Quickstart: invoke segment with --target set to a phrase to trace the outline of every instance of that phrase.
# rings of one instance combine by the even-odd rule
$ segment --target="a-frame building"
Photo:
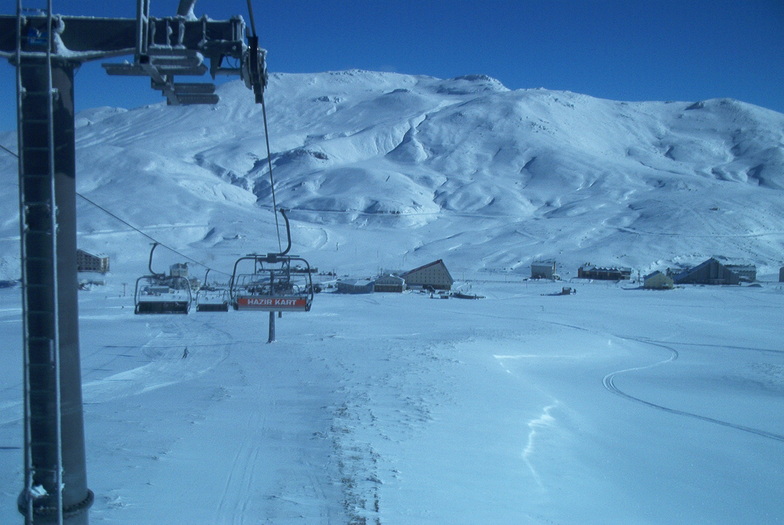
[[[409,271],[402,275],[405,281],[407,287],[428,287],[439,290],[450,290],[454,280],[445,265],[442,259],[437,260]]]

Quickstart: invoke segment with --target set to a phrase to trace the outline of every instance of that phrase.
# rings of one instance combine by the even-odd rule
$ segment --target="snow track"
[[[643,405],[677,415],[692,418],[710,423],[727,427],[778,441],[784,441],[784,435],[737,424],[706,416],[661,405],[630,394],[618,387],[615,383],[616,378],[620,375],[664,365],[676,361],[680,355],[676,349],[662,343],[649,341],[638,338],[621,338],[665,349],[671,354],[668,358],[653,364],[616,371],[606,375],[602,381],[605,388],[611,393]]]
[[[140,349],[134,351],[130,348],[120,354],[113,353],[109,359],[104,360],[89,372],[109,371],[119,358],[128,358],[142,365],[82,384],[85,403],[101,403],[113,399],[132,396],[190,380],[203,374],[216,366],[228,356],[229,348],[226,343],[227,333],[211,326],[206,330],[193,331],[188,319],[177,316],[166,316],[162,330]]]
[[[244,523],[244,517],[248,517],[248,506],[251,502],[251,497],[247,492],[249,488],[256,486],[257,482],[256,476],[262,474],[259,462],[259,443],[255,442],[260,426],[259,412],[253,411],[248,416],[243,423],[244,428],[239,443],[235,443],[236,448],[228,469],[224,474],[225,480],[212,523],[230,523],[239,525]],[[226,521],[228,517],[231,521]]]

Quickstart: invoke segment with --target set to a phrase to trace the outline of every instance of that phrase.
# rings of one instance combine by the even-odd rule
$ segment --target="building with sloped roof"
[[[674,277],[675,284],[698,284],[721,285],[736,285],[740,283],[740,276],[728,268],[715,258],[710,258],[704,262],[690,269],[683,271]]]
[[[409,271],[400,276],[404,278],[407,287],[430,288],[437,290],[450,290],[454,280],[445,265],[442,259],[435,261]]]
[[[740,281],[745,282],[755,282],[757,275],[757,270],[755,265],[751,264],[725,264],[725,267],[733,272],[739,276]]]

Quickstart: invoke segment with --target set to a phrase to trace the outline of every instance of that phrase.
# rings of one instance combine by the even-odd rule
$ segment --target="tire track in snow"
[[[661,347],[667,350],[672,354],[668,358],[650,365],[625,369],[609,373],[602,380],[604,388],[614,394],[629,400],[635,402],[676,415],[692,418],[761,436],[766,438],[784,442],[784,435],[779,434],[737,424],[702,415],[657,404],[629,394],[618,387],[615,383],[615,378],[622,374],[651,368],[678,360],[679,354],[677,350],[660,342],[631,337],[615,335],[612,336],[624,340]],[[562,322],[544,321],[548,324],[565,327],[589,333],[600,336],[600,332],[576,325]],[[768,353],[778,353],[781,351],[768,349],[739,347],[728,347],[732,348],[741,348]]]
[[[687,417],[761,436],[766,438],[784,442],[784,435],[766,431],[706,416],[661,405],[630,394],[619,388],[615,383],[616,377],[622,374],[652,368],[678,360],[679,354],[677,350],[667,345],[660,343],[637,338],[616,336],[622,339],[663,348],[672,354],[666,359],[650,365],[625,369],[609,373],[603,379],[603,385],[609,392],[634,402],[679,416]]]

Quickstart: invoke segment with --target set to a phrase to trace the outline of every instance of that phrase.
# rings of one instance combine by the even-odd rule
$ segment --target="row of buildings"
[[[410,288],[422,288],[434,290],[450,290],[454,280],[442,259],[433,262],[406,272],[385,272],[373,279],[345,279],[337,281],[337,292],[344,293],[402,292]],[[692,268],[668,269],[664,271],[655,271],[641,278],[643,288],[652,289],[668,289],[681,284],[736,285],[742,282],[754,282],[756,278],[756,267],[752,265],[725,264],[716,258],[711,258]],[[578,269],[577,277],[583,279],[620,281],[632,279],[633,269],[625,267],[598,266],[586,263]],[[531,279],[559,279],[556,260],[534,261],[531,265]],[[784,283],[784,267],[780,272],[780,281]]]
[[[676,284],[736,285],[742,282],[756,282],[756,267],[752,265],[730,264],[721,262],[718,258],[712,257],[700,264],[690,268],[668,269],[664,272],[658,271],[653,272],[642,278],[643,288],[660,289],[672,288]],[[578,268],[577,278],[600,280],[628,280],[632,278],[632,269],[627,267],[600,267],[588,263]],[[559,279],[555,260],[546,261],[537,261],[531,264],[531,278]],[[784,283],[784,267],[780,269],[779,281]]]
[[[337,282],[338,292],[345,293],[402,292],[409,288],[425,288],[435,290],[450,290],[454,281],[443,260],[440,259],[406,272],[385,272],[373,279],[341,280]],[[671,288],[677,284],[735,285],[756,280],[756,267],[752,265],[727,264],[713,257],[694,267],[652,272],[642,278],[644,288]],[[627,267],[598,266],[587,263],[578,268],[577,277],[586,279],[619,281],[632,279],[633,270]],[[80,249],[76,251],[78,272],[93,272],[105,274],[110,268],[108,256],[94,255]],[[532,261],[531,268],[531,279],[559,279],[556,260]],[[187,275],[187,265],[173,265],[171,275]],[[784,283],[784,266],[779,271],[779,281]]]
[[[624,267],[599,267],[587,263],[578,269],[578,278],[605,280],[626,280],[631,279],[632,269]],[[551,279],[556,280],[560,278],[557,272],[556,260],[544,260],[542,261],[534,261],[531,265],[531,279]]]
[[[440,290],[450,290],[454,281],[443,260],[440,259],[411,270],[403,272],[385,272],[373,279],[348,279],[338,280],[336,284],[338,293],[352,293],[395,292],[400,293],[410,288]]]

